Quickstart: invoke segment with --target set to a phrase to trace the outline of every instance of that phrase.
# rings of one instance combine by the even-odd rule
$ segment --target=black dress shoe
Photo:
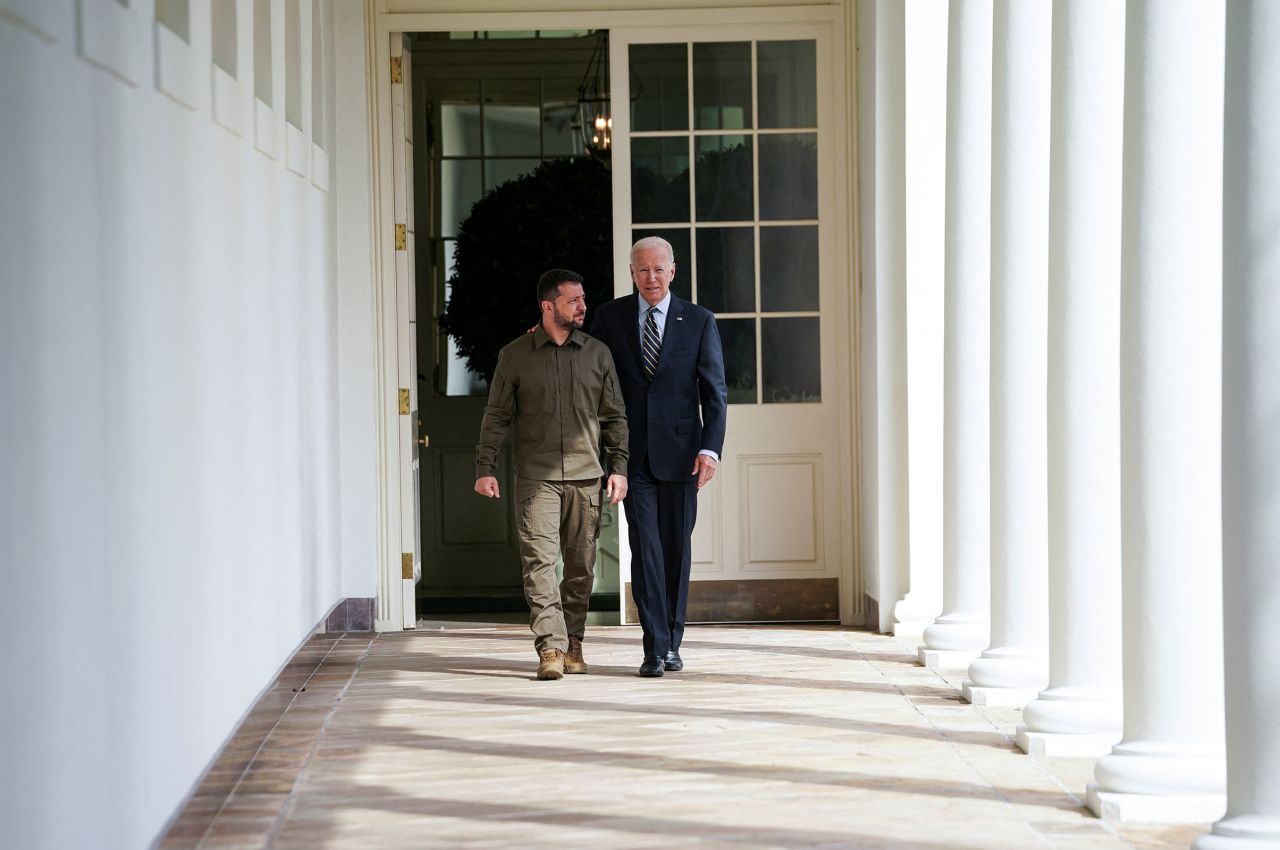
[[[667,671],[678,672],[682,670],[684,665],[680,656],[676,650],[670,650],[666,655],[664,661],[664,666]]]
[[[642,677],[659,677],[663,676],[664,670],[664,660],[655,656],[651,656],[645,658],[637,674]]]

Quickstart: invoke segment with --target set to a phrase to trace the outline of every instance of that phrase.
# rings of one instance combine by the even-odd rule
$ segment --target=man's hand
[[[496,499],[500,498],[499,486],[496,477],[492,476],[484,476],[476,480],[474,488],[476,493],[486,497]]]
[[[691,474],[697,475],[697,486],[699,490],[704,486],[713,478],[718,467],[718,463],[711,456],[704,454],[698,454],[696,457],[694,467]]]
[[[625,498],[628,490],[628,484],[626,476],[618,474],[611,474],[607,480],[606,495],[611,505],[616,505]]]

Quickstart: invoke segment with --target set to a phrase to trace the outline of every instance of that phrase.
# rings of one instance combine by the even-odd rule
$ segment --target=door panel
[[[850,392],[838,376],[848,376],[850,294],[839,285],[847,247],[832,175],[838,143],[831,33],[825,25],[614,30],[613,76],[615,96],[614,127],[615,236],[619,295],[633,289],[625,274],[629,245],[641,236],[659,235],[671,242],[677,256],[673,292],[715,311],[724,347],[730,400],[728,436],[717,478],[700,492],[689,603],[689,620],[838,619],[846,546],[840,530],[854,497],[848,463],[852,426],[847,414]]]

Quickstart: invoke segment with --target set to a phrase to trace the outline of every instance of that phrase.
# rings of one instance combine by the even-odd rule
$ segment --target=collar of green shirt
[[[555,344],[543,327],[540,324],[533,332],[535,349],[541,347],[545,344]],[[581,347],[585,344],[585,336],[581,330],[575,329],[570,334],[566,342]]]

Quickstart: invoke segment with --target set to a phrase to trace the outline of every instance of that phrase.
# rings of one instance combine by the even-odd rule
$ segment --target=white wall
[[[370,340],[349,368],[338,360],[370,338],[368,312],[338,321],[353,299],[338,287],[334,196],[254,149],[251,119],[244,138],[212,122],[208,93],[208,0],[192,2],[194,69],[203,74],[194,111],[156,90],[151,2],[132,3],[141,31],[136,87],[80,57],[71,0],[51,0],[38,6],[57,39],[47,42],[0,13],[0,488],[0,581],[8,640],[0,706],[0,819],[5,847],[139,848],[152,840],[277,668],[341,596],[373,596],[372,507],[343,524],[340,480],[350,479],[370,506],[372,454],[372,417],[340,451],[339,431],[369,410]],[[252,89],[250,45],[239,45],[246,109]],[[310,48],[309,2],[302,15],[304,52]],[[285,78],[277,50],[277,92]]]

